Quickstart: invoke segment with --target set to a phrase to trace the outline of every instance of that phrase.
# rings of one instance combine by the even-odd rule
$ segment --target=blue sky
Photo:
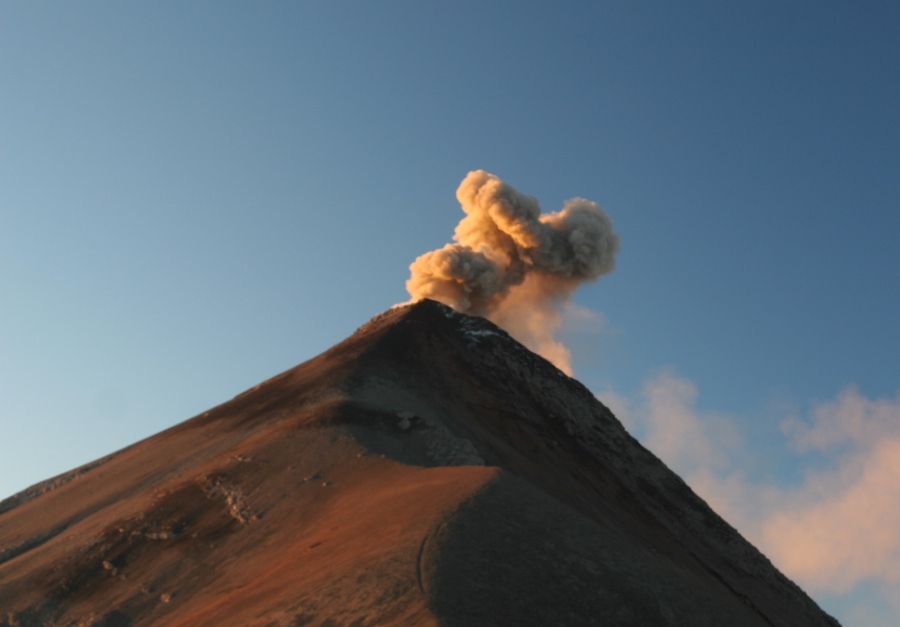
[[[900,115],[900,8],[894,3],[571,2],[562,8],[539,2],[418,2],[214,3],[15,2],[0,6],[0,295],[0,497],[178,423],[328,348],[373,315],[404,299],[408,266],[418,255],[447,243],[461,214],[454,190],[469,170],[485,168],[554,211],[574,195],[595,200],[610,214],[623,243],[615,271],[576,293],[577,304],[597,312],[602,322],[568,332],[577,377],[619,410],[624,422],[846,625],[894,625],[900,616],[900,532],[870,549],[885,562],[845,579],[817,576],[773,538],[786,516],[809,523],[852,515],[855,495],[864,494],[859,519],[900,508],[893,484],[891,443],[900,442]],[[852,551],[821,563],[814,571],[854,573]]]

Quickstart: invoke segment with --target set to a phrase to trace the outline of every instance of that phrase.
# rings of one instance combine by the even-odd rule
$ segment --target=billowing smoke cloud
[[[457,190],[457,197],[466,215],[456,227],[452,243],[418,257],[410,267],[411,275],[405,286],[414,300],[429,298],[439,301],[461,312],[485,317],[492,320],[530,348],[554,362],[558,367],[571,374],[569,351],[553,337],[561,323],[561,311],[579,284],[596,279],[614,268],[619,238],[608,215],[594,202],[579,198],[567,201],[559,212],[542,214],[536,198],[522,194],[490,173],[479,170],[468,173]]]

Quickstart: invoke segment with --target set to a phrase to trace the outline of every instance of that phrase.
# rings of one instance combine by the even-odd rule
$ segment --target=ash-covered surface
[[[414,625],[837,625],[638,442],[587,389],[483,319],[464,316],[431,300],[381,313],[331,350],[167,431],[5,502],[0,510],[0,625]]]

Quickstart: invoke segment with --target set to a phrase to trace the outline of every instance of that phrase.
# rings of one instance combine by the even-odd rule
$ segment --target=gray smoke
[[[411,276],[405,285],[414,301],[430,297],[461,312],[485,317],[495,322],[532,349],[548,358],[565,371],[571,373],[568,350],[553,337],[561,322],[561,311],[579,284],[596,279],[614,268],[619,238],[608,215],[594,202],[580,198],[568,200],[559,212],[542,214],[536,198],[522,194],[490,173],[479,170],[468,173],[457,190],[457,197],[466,215],[456,227],[452,243],[418,257],[410,267]]]

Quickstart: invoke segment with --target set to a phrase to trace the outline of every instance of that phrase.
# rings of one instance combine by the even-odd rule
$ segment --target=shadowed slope
[[[463,316],[429,300],[378,315],[341,344],[197,417],[90,465],[39,485],[0,503],[0,625],[86,624],[107,625],[410,625],[599,624],[622,625],[824,625],[836,624],[626,432],[590,392],[485,320]]]

